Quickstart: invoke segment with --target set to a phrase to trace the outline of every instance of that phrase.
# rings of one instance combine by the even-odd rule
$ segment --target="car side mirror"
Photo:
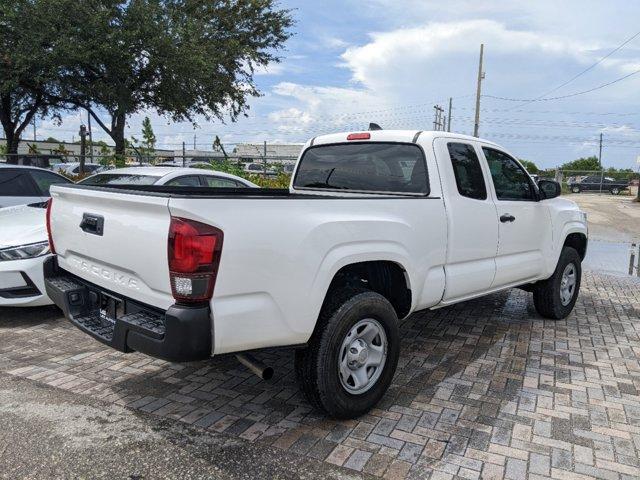
[[[561,192],[561,186],[558,182],[550,180],[539,180],[538,185],[541,197],[541,200],[550,199],[560,196]]]

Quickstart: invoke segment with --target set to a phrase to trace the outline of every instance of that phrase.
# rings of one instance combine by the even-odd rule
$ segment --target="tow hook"
[[[265,365],[261,362],[249,354],[236,354],[236,357],[239,362],[248,368],[251,372],[255,374],[259,377],[264,380],[270,380],[273,376],[274,372],[273,368]]]

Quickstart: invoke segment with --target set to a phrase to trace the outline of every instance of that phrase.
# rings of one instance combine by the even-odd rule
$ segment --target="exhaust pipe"
[[[273,376],[274,372],[273,368],[265,365],[255,358],[249,354],[236,354],[236,357],[239,362],[248,368],[251,372],[255,374],[259,377],[264,380],[270,380]]]

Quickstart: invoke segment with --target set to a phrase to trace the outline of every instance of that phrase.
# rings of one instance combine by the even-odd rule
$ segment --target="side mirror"
[[[538,187],[540,192],[541,200],[550,199],[560,196],[561,192],[561,187],[560,183],[550,180],[539,180]]]

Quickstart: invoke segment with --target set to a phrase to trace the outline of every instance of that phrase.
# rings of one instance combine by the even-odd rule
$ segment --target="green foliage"
[[[231,161],[227,159],[222,159],[202,166],[203,168],[218,171],[235,175],[244,178],[248,178],[246,175],[242,165]]]
[[[156,138],[149,117],[145,117],[142,123],[142,129],[143,145],[145,149],[147,154],[152,154],[155,148]]]
[[[71,154],[71,151],[67,150],[64,145],[63,143],[59,143],[59,144],[56,148],[52,149],[51,153],[56,154],[64,155],[68,155]]]
[[[270,168],[274,168],[278,173],[274,176],[266,176],[249,173],[245,171],[241,163],[231,161],[227,159],[221,159],[201,167],[204,168],[231,174],[244,178],[263,188],[288,188],[292,177],[288,174],[284,173],[283,168],[280,164],[269,165]]]
[[[540,170],[534,162],[532,161],[520,159],[520,162],[525,168],[529,174],[537,174],[541,171]]]
[[[63,20],[73,23],[73,28],[65,28],[68,68],[64,77],[65,97],[90,111],[97,122],[114,140],[116,153],[123,154],[125,149],[124,132],[127,116],[142,109],[154,110],[174,121],[194,121],[198,117],[223,119],[227,114],[234,120],[248,108],[248,98],[259,95],[253,79],[254,69],[279,60],[275,53],[290,36],[288,28],[293,24],[288,10],[278,10],[274,0],[194,1],[175,0],[153,1],[108,0],[101,2],[90,0],[77,0],[72,14]],[[95,112],[96,106],[108,112],[111,122],[103,122]]]
[[[53,115],[57,118],[57,109],[64,104],[59,98],[60,88],[60,69],[62,54],[60,32],[67,28],[66,24],[73,16],[60,15],[60,12],[73,12],[73,2],[66,0],[0,0],[0,119],[7,142],[8,153],[16,153],[20,137],[35,115]],[[82,48],[81,42],[75,48]]]
[[[582,157],[573,161],[565,163],[560,167],[562,170],[585,171],[585,172],[592,171],[596,171],[600,170],[600,165],[597,157],[591,156],[586,158]]]
[[[62,144],[62,141],[59,140],[53,137],[49,136],[43,141],[51,143],[57,143]]]

